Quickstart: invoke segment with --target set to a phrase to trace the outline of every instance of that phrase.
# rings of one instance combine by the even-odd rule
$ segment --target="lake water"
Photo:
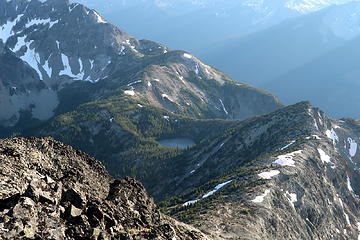
[[[173,138],[169,139],[162,139],[158,140],[159,144],[163,146],[170,147],[179,148],[183,149],[195,145],[195,143],[192,139],[188,138]]]

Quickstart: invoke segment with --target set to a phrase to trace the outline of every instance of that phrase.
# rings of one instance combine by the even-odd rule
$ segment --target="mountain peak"
[[[347,4],[345,3],[357,1],[359,0],[326,0],[324,1],[320,0],[316,1],[300,0],[290,0],[286,2],[285,6],[290,9],[297,11],[301,13],[305,13],[314,12],[329,6],[336,5]]]
[[[15,126],[24,111],[35,119],[43,121],[63,111],[59,106],[70,98],[67,92],[74,94],[73,90],[64,90],[83,84],[86,94],[76,94],[77,101],[72,106],[89,101],[94,101],[121,92],[135,99],[146,99],[154,105],[178,114],[187,114],[199,118],[214,117],[243,119],[254,114],[265,113],[280,106],[274,96],[234,81],[221,72],[203,63],[191,54],[181,51],[172,51],[163,45],[147,40],[138,40],[110,23],[97,12],[77,3],[51,1],[43,2],[22,0],[16,3],[0,0],[6,11],[0,13],[0,38],[13,54],[33,70],[31,85],[36,86],[36,89],[31,88],[23,82],[8,78],[4,80],[9,89],[3,89],[1,95],[8,96],[8,100],[0,103],[9,110],[6,116],[0,113],[0,120],[7,126]],[[260,101],[248,101],[247,93]],[[233,92],[237,97],[230,100],[227,92]],[[48,101],[42,101],[46,97]]]

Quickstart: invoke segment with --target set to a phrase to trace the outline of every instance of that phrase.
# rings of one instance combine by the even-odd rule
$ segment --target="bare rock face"
[[[197,230],[176,221],[162,214],[147,193],[140,183],[131,178],[121,179],[115,179],[109,176],[104,167],[95,159],[66,145],[49,138],[20,138],[0,140],[0,236],[5,239],[125,239],[208,239]]]

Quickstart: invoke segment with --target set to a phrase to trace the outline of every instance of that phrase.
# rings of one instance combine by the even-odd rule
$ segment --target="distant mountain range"
[[[100,10],[116,24],[121,25],[135,35],[144,38],[150,38],[165,43],[172,48],[188,49],[201,59],[225,72],[238,81],[249,83],[276,93],[287,103],[293,103],[304,98],[325,109],[333,116],[359,116],[360,108],[347,109],[326,101],[320,93],[322,88],[316,88],[317,94],[311,95],[304,91],[305,87],[298,88],[297,94],[285,94],[287,88],[283,85],[274,82],[284,82],[286,77],[290,83],[294,79],[301,79],[305,74],[299,72],[314,61],[326,58],[331,52],[346,45],[351,46],[351,41],[360,35],[360,2],[348,0],[342,1],[244,1],[140,1],[109,1],[105,5],[89,0],[83,2]],[[357,86],[347,83],[342,86],[343,91],[336,94],[341,99],[345,99],[344,95],[349,95],[345,85],[352,89]],[[316,72],[327,72],[328,64],[318,62]],[[336,74],[331,76],[333,80],[341,85],[342,79]],[[315,79],[310,77],[315,83],[313,87],[322,85],[322,79]],[[356,59],[356,49],[348,51],[352,57],[346,59]],[[355,82],[358,76],[353,74],[351,82]],[[118,4],[112,9],[111,4]]]
[[[109,0],[103,3],[93,0],[80,0],[79,2],[94,8],[107,17],[113,23],[121,26],[126,29],[133,35],[139,38],[144,38],[151,39],[164,43],[172,48],[179,49],[184,49],[199,54],[204,49],[209,49],[213,43],[236,36],[242,36],[262,30],[275,25],[287,19],[317,11],[330,6],[356,1],[354,0],[337,0],[320,1],[290,0],[286,1],[272,0],[248,0],[244,1],[228,0],[207,0],[201,1],[181,0],[177,1],[169,0],[139,0],[129,1],[125,0],[121,1]]]
[[[309,62],[295,69],[290,71],[279,77],[270,81],[262,86],[267,89],[272,91],[282,97],[285,102],[292,103],[299,101],[301,99],[308,99],[320,106],[330,114],[337,117],[346,116],[360,117],[360,101],[358,92],[360,87],[360,70],[360,52],[358,46],[360,38],[357,37],[337,48],[320,56]]]
[[[287,103],[294,103],[302,99],[307,99],[324,109],[333,116],[359,116],[360,105],[357,104],[357,94],[353,94],[358,88],[357,80],[360,76],[356,68],[360,56],[356,45],[360,31],[360,2],[353,2],[342,5],[330,7],[315,13],[291,19],[266,30],[244,37],[225,41],[216,45],[203,56],[209,63],[222,69],[237,79],[243,79],[255,85],[274,92]],[[353,102],[352,107],[346,107],[348,102]],[[333,97],[327,97],[330,91]]]
[[[214,44],[213,48],[207,50],[204,54],[204,58],[212,64],[224,70],[237,79],[244,79],[256,85],[260,86],[308,62],[344,44],[346,40],[340,36],[338,36],[324,20],[328,18],[328,9],[316,13],[291,19],[268,29],[243,37],[236,38]]]

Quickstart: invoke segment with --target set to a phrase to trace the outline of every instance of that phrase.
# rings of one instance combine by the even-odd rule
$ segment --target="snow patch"
[[[215,193],[225,186],[229,184],[235,180],[229,180],[229,181],[222,183],[218,185],[214,188],[215,189],[211,191],[202,196],[202,199],[206,198],[213,195]]]
[[[173,101],[167,94],[163,94],[161,95],[163,99],[166,99],[170,101],[170,102],[174,102]]]
[[[195,70],[196,75],[200,74],[199,73],[199,67],[198,63],[196,63]]]
[[[200,201],[200,199],[195,199],[197,200],[192,200],[187,202],[182,205],[184,206],[188,206],[196,203]]]
[[[102,17],[95,11],[92,12],[95,14],[95,15],[97,19],[97,22],[100,23],[108,23],[102,18],[104,17]]]
[[[183,57],[188,59],[192,59],[192,55],[188,54],[189,53],[185,53],[184,52]]]
[[[326,130],[326,134],[328,138],[332,140],[334,145],[339,141],[339,139],[334,129],[333,128],[330,130]]]
[[[266,190],[264,194],[261,195],[256,197],[256,198],[251,201],[255,203],[260,203],[264,201],[264,199],[270,192],[270,190]]]
[[[61,70],[59,74],[62,75],[62,74],[66,75],[71,76],[73,75],[71,71],[71,68],[69,62],[69,57],[63,54],[61,54],[62,61],[63,65],[63,70]]]
[[[357,146],[358,148],[356,141],[351,138],[348,138],[348,143],[350,144],[349,153],[351,157],[354,157],[355,156],[357,151]]]
[[[348,225],[351,226],[351,224],[350,219],[348,214],[344,212],[345,218]]]
[[[295,140],[292,141],[288,144],[281,148],[280,149],[281,151],[284,150],[292,145],[297,141]]]
[[[78,74],[73,74],[72,69],[70,65],[70,58],[64,54],[61,54],[62,61],[63,65],[63,70],[60,71],[59,75],[66,75],[76,80],[82,80],[84,77],[84,72],[82,60],[79,58],[78,60],[80,68],[80,70]]]
[[[133,96],[135,95],[135,91],[133,90],[125,90],[124,92],[126,95]]]
[[[347,176],[347,187],[350,192],[354,192],[353,187],[352,189],[351,182],[349,176]]]
[[[343,211],[346,221],[349,226],[351,226],[351,223],[348,215],[345,211],[343,202],[341,198],[337,195],[338,200],[342,209],[343,209]]]
[[[306,140],[312,139],[312,138],[317,140],[321,140],[321,138],[317,135],[313,135],[305,138],[308,139]]]
[[[227,116],[228,114],[228,112],[225,107],[222,100],[220,98],[219,100],[222,106],[223,110],[224,111]]]
[[[276,161],[273,162],[273,164],[277,164],[283,166],[295,166],[295,160],[294,162],[293,158],[295,154],[300,154],[303,152],[300,150],[298,151],[297,151],[283,155],[278,156]]]
[[[313,137],[317,140],[321,140],[321,138],[317,135],[312,135],[312,137]]]
[[[15,46],[14,47],[13,49],[12,47],[13,52],[16,52],[20,50],[22,46],[26,45],[26,44],[25,40],[27,36],[25,35],[26,36],[18,37],[17,38],[17,42]]]
[[[51,28],[53,25],[58,23],[59,22],[58,20],[54,21],[50,21],[52,20],[50,18],[46,19],[40,19],[34,18],[36,19],[32,19],[25,24],[25,27],[28,28],[29,28],[35,25],[42,25],[49,24],[49,28]]]
[[[36,71],[40,79],[43,80],[43,77],[41,72],[39,68],[40,57],[38,53],[35,52],[35,49],[31,49],[30,46],[33,42],[33,40],[31,41],[26,43],[27,50],[26,51],[23,56],[20,56],[20,58]]]
[[[211,196],[221,189],[222,188],[234,181],[235,180],[229,180],[229,181],[219,184],[214,188],[215,189],[209,192],[204,195],[199,199],[192,200],[187,202],[182,205],[184,206],[188,206],[196,203],[203,199],[207,198]],[[194,170],[189,173],[191,173],[195,172],[195,170]]]
[[[2,39],[4,43],[13,35],[13,27],[19,22],[21,18],[24,14],[20,14],[12,21],[8,21],[0,27],[0,39]]]
[[[341,198],[338,197],[338,201],[339,201],[341,207],[344,208],[344,206]]]
[[[205,68],[205,72],[209,75],[210,75],[210,72],[206,66]]]
[[[279,173],[280,175],[280,171],[278,170],[270,170],[272,171],[263,172],[257,175],[261,178],[264,179],[271,179],[273,177],[278,175]]]
[[[49,64],[48,60],[46,60],[44,66],[43,64],[43,68],[46,72],[49,78],[51,78],[52,74],[52,69]]]
[[[94,60],[89,60],[90,62],[90,66],[91,64],[90,69],[93,69],[94,65],[95,60],[94,62]]]
[[[318,0],[305,0],[301,1],[289,0],[290,1],[285,1],[285,7],[292,10],[296,11],[302,14],[306,14],[320,10],[333,4],[339,4],[344,3],[344,1],[337,1],[334,3],[332,1],[322,0],[316,1]]]
[[[72,12],[72,10],[78,6],[80,4],[77,3],[72,6],[70,4],[69,9],[69,11]]]
[[[120,50],[120,54],[124,55],[127,54],[123,51],[126,49],[125,46],[122,45]]]
[[[294,208],[295,208],[295,205],[294,205],[297,201],[297,194],[295,193],[291,193],[287,192],[288,198],[288,199]]]
[[[330,158],[330,156],[325,153],[326,152],[319,148],[317,149],[319,154],[320,154],[320,158],[323,163],[331,163]]]
[[[140,80],[127,84],[128,88],[129,87],[135,84],[143,82],[141,81],[143,80]]]

